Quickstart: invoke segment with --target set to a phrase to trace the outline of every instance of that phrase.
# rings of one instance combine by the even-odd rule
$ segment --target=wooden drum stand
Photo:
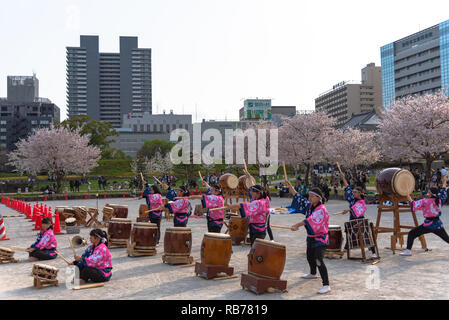
[[[379,194],[379,199],[378,212],[376,224],[375,229],[375,238],[377,243],[377,235],[380,233],[394,233],[391,236],[391,247],[387,247],[386,249],[391,249],[395,255],[395,250],[406,250],[403,248],[404,242],[404,235],[408,235],[408,232],[401,231],[401,229],[412,229],[418,226],[418,221],[416,217],[416,213],[411,211],[411,205],[402,205],[398,203],[402,202],[406,202],[408,201],[406,197],[396,195],[386,196],[388,195]],[[383,212],[393,212],[394,223],[393,228],[380,227],[381,216]],[[406,226],[400,224],[400,213],[403,212],[411,213],[414,221],[414,226]],[[428,250],[426,242],[424,235],[419,237],[423,249]],[[394,204],[391,206],[387,206],[383,204],[385,201],[389,201]],[[399,240],[401,248],[397,248],[396,245]]]

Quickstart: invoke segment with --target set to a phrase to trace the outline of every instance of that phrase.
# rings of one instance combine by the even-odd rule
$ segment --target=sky
[[[169,112],[191,114],[194,123],[203,119],[232,120],[238,119],[238,112],[246,98],[272,98],[272,105],[294,105],[299,110],[314,110],[314,99],[337,83],[346,80],[361,80],[361,68],[372,62],[380,66],[380,47],[404,37],[449,19],[449,0],[408,1],[398,0],[357,1],[241,0],[88,0],[39,0],[0,0],[0,97],[7,97],[7,75],[32,75],[34,71],[39,79],[40,96],[48,98],[61,108],[61,120],[66,119],[66,46],[79,46],[79,35],[99,35],[100,52],[119,52],[119,36],[138,36],[139,48],[152,48],[153,113]]]

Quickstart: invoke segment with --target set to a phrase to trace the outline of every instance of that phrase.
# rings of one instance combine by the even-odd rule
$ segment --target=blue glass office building
[[[449,20],[418,32],[394,42],[381,47],[382,85],[383,92],[382,97],[383,108],[387,110],[393,101],[409,95],[420,95],[437,92],[439,90],[449,88],[449,21]],[[449,89],[445,92],[449,96]]]

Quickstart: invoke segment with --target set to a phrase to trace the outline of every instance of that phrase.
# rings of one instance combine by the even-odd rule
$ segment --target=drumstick
[[[55,253],[63,259],[68,265],[72,265],[72,262],[68,261],[61,253],[55,250]]]
[[[158,183],[162,185],[163,183],[154,176],[153,177]]]
[[[12,250],[23,251],[28,252],[28,249],[30,248],[24,248],[12,246],[9,248]]]
[[[288,179],[286,170],[285,163],[284,161],[282,164],[283,165],[284,177],[285,180],[289,180]]]
[[[74,255],[75,257],[76,253],[76,252],[72,242],[69,236],[68,235],[68,239]]]
[[[158,208],[153,209],[145,211],[143,212],[145,213],[149,213],[155,211],[162,210],[164,209],[160,207]]]
[[[198,171],[199,176],[202,181],[203,179],[203,178],[200,171]]]
[[[332,214],[335,215],[341,215],[347,213],[345,211],[347,210],[343,210],[343,211]]]
[[[273,228],[286,229],[291,230],[291,227],[287,226],[275,225],[269,225]]]
[[[126,202],[140,200],[140,198],[135,198],[131,199],[125,199],[124,201]]]
[[[104,287],[104,283],[96,283],[92,284],[84,285],[74,287],[71,289],[75,290],[78,290],[91,288],[100,287]]]
[[[144,182],[144,179],[142,173],[140,172],[142,182],[143,180]]]
[[[210,207],[209,212],[213,211],[217,211],[225,209],[230,209],[230,208],[226,206],[224,207],[215,208],[211,208]]]

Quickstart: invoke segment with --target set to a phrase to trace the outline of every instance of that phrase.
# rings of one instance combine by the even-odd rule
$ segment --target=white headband
[[[317,196],[318,197],[322,200],[322,197],[318,194],[312,191],[309,191],[309,193],[310,193]]]

